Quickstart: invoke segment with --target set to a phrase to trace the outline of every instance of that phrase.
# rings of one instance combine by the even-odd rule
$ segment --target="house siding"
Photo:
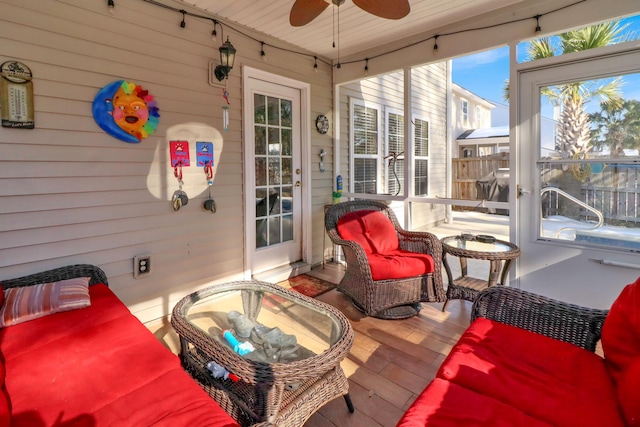
[[[226,27],[224,31],[239,52],[227,83],[230,102],[230,123],[228,132],[222,132],[222,87],[208,85],[208,62],[218,58],[219,43],[210,39],[212,23],[187,16],[185,28],[179,28],[180,14],[139,1],[117,2],[114,17],[107,12],[106,1],[87,2],[83,0],[46,1],[36,0],[0,0],[0,63],[11,60],[23,62],[33,71],[35,126],[33,130],[0,128],[0,280],[69,264],[88,263],[99,265],[108,275],[112,289],[143,322],[168,314],[177,300],[189,292],[214,283],[245,277],[242,113],[241,66],[247,65],[310,84],[311,90],[311,121],[319,114],[332,115],[331,68],[321,63],[318,73],[313,73],[313,58],[269,48],[267,63],[260,60],[260,44]],[[97,92],[108,83],[121,79],[139,84],[156,98],[161,115],[158,131],[138,144],[130,144],[111,137],[100,129],[92,117],[92,102]],[[214,215],[201,207],[207,196],[207,184],[202,168],[196,167],[193,156],[190,168],[184,168],[184,189],[191,202],[175,213],[169,200],[178,186],[168,159],[167,129],[189,123],[219,130],[223,140],[216,143],[215,174],[211,191],[218,210]],[[322,262],[323,205],[331,201],[332,169],[332,132],[325,135],[312,132],[309,152],[327,151],[326,172],[320,174],[317,162],[312,162],[311,202],[312,206],[312,263]],[[133,256],[151,254],[151,275],[136,280],[133,276]],[[292,48],[260,35],[265,42]],[[185,9],[186,4],[177,2],[173,5]]]

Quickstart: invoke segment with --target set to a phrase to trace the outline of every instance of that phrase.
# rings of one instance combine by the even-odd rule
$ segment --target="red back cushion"
[[[633,426],[640,426],[640,380],[640,277],[634,283],[626,286],[613,304],[603,326],[602,339],[602,345],[607,365],[616,384],[619,402],[628,425]]]
[[[337,230],[342,239],[358,242],[367,254],[380,254],[395,250],[399,248],[399,241],[394,226],[386,215],[379,211],[369,210],[361,210],[347,213],[339,219],[337,225]]]

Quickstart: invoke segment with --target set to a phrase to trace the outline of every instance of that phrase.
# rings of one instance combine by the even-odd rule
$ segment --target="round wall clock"
[[[328,132],[329,128],[329,121],[327,117],[327,116],[321,114],[317,116],[316,123],[316,127],[318,132],[322,134],[326,134]]]

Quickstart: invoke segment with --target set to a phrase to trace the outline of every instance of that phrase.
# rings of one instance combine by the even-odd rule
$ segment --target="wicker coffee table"
[[[349,411],[354,412],[348,393],[348,383],[340,364],[352,346],[354,335],[348,319],[334,307],[270,283],[254,281],[238,281],[209,287],[184,297],[174,308],[171,323],[180,338],[181,350],[180,356],[184,369],[242,426],[275,424],[279,427],[300,427],[319,408],[336,397],[344,396]],[[211,367],[218,367],[216,379]]]
[[[442,309],[444,311],[450,299],[462,299],[474,302],[480,291],[490,286],[503,285],[506,279],[511,262],[519,256],[520,250],[515,244],[481,235],[477,236],[465,234],[446,237],[441,239],[443,250],[443,262],[448,278],[447,298]],[[490,262],[488,279],[469,277],[467,270],[467,259],[474,259],[485,260]],[[458,257],[460,261],[461,271],[461,276],[454,280],[447,258],[447,254]]]

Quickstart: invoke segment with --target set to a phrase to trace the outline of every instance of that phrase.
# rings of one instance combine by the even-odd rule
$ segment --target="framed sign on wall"
[[[6,61],[0,67],[0,105],[2,126],[12,128],[34,129],[34,124],[33,89],[32,76],[31,70],[24,64],[16,61]]]

